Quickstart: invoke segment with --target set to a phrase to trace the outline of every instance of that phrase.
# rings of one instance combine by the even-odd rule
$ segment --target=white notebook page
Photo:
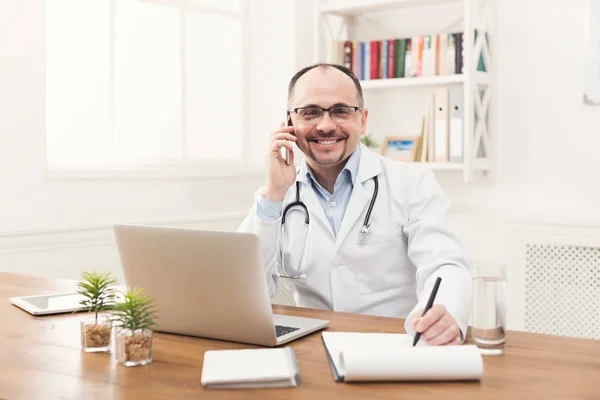
[[[345,381],[414,380],[479,380],[483,373],[483,362],[479,350],[474,346],[469,345],[447,346],[427,346],[424,341],[419,341],[416,347],[412,347],[413,336],[403,334],[336,332],[322,332],[323,339],[339,375],[343,376]]]

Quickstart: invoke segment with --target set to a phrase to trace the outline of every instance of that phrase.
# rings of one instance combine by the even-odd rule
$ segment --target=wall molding
[[[88,224],[27,229],[0,230],[0,254],[31,251],[35,252],[62,249],[109,245],[114,243],[112,229],[115,223],[122,223],[146,225],[194,227],[208,226],[212,230],[222,224],[237,225],[247,214],[247,209],[229,212],[203,214],[183,217],[177,216],[153,219],[142,219],[130,221],[117,221],[111,224]],[[555,221],[516,213],[496,212],[492,210],[476,209],[464,207],[452,208],[450,216],[467,236],[474,231],[489,231],[492,227],[497,231],[492,235],[497,236],[501,234],[512,236],[516,234],[541,235],[572,235],[580,238],[600,236],[600,225],[590,221],[573,220]]]
[[[49,181],[60,180],[169,180],[177,179],[198,180],[231,179],[248,178],[262,178],[266,175],[264,168],[256,167],[251,165],[246,167],[240,166],[177,166],[171,167],[158,165],[153,167],[132,167],[82,168],[53,168],[47,167],[45,171],[45,180]]]
[[[591,221],[587,222],[576,220],[553,221],[547,218],[541,219],[533,215],[525,216],[518,214],[495,213],[491,211],[476,210],[468,213],[467,209],[454,209],[450,215],[453,224],[459,231],[461,238],[467,247],[471,259],[475,262],[499,262],[508,263],[514,260],[512,256],[521,243],[522,237],[545,239],[553,241],[557,238],[570,243],[577,242],[580,246],[595,242],[594,238],[600,237],[600,225]]]
[[[84,247],[109,246],[114,244],[113,224],[96,224],[52,227],[36,229],[14,230],[6,230],[0,231],[0,254],[49,251]],[[224,224],[236,225],[247,215],[247,211],[205,214],[187,217],[171,217],[156,219],[144,219],[132,221],[119,221],[114,223],[122,223],[142,225],[172,226],[217,229],[219,225]]]
[[[455,206],[451,208],[450,213],[452,217],[467,221],[474,221],[493,222],[508,223],[514,225],[519,225],[543,227],[556,227],[583,228],[600,229],[600,215],[583,215],[576,213],[572,213],[554,214],[550,217],[547,212],[538,212],[525,208],[517,210],[495,209],[491,208],[460,206]]]
[[[204,214],[188,217],[170,217],[155,219],[146,219],[130,221],[119,221],[119,223],[157,225],[171,225],[216,222],[225,220],[229,220],[246,217],[247,211],[235,211],[237,212],[217,213]],[[35,229],[11,230],[0,230],[0,238],[8,236],[23,236],[38,235],[60,233],[68,233],[107,229],[111,229],[115,224],[85,224],[83,225],[75,225],[54,227]]]

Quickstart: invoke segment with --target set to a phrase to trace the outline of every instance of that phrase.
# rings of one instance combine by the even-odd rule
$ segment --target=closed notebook
[[[299,372],[294,351],[289,347],[282,348],[252,349],[230,350],[211,350],[205,352],[202,370],[201,383],[205,388],[247,388],[270,387],[290,387],[297,386],[299,382]]]
[[[483,362],[481,354],[476,346],[468,345],[444,346],[429,346],[421,339],[416,347],[412,347],[413,336],[403,334],[338,332],[322,332],[322,338],[335,380],[347,382],[356,381],[393,381],[480,380],[483,374]]]

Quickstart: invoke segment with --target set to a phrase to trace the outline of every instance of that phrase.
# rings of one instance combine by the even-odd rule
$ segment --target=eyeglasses
[[[296,113],[298,117],[302,122],[311,123],[315,123],[321,120],[324,112],[328,112],[333,121],[337,123],[343,123],[349,121],[362,108],[354,106],[334,106],[330,108],[324,108],[313,106],[309,106],[307,107],[300,107],[289,110],[289,112]]]

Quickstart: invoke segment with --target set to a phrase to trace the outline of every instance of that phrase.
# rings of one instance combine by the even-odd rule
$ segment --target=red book
[[[394,72],[395,72],[395,41],[396,40],[392,39],[388,41],[388,68],[387,77],[390,78],[395,78]]]
[[[370,79],[379,79],[379,66],[380,52],[379,41],[370,41],[370,48],[371,52],[370,57]]]

